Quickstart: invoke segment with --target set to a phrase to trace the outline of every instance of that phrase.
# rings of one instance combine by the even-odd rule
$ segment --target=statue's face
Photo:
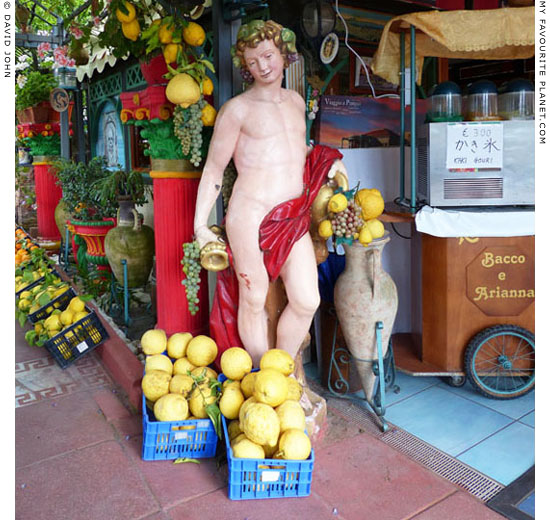
[[[256,48],[246,48],[244,51],[244,60],[256,83],[268,84],[281,81],[284,69],[284,60],[279,50],[272,40],[267,39],[260,42]]]

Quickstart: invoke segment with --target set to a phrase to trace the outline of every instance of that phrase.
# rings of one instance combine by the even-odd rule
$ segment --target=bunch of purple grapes
[[[363,221],[361,217],[361,207],[352,199],[348,201],[348,205],[346,209],[340,212],[331,214],[328,218],[331,220],[333,233],[336,238],[349,238],[353,239],[355,234],[359,232],[363,224]]]

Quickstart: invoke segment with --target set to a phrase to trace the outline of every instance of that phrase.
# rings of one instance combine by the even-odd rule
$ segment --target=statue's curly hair
[[[236,43],[231,49],[233,64],[235,67],[248,70],[244,58],[244,52],[246,48],[255,48],[262,41],[267,39],[272,40],[279,49],[284,60],[285,68],[296,59],[296,37],[293,31],[271,20],[266,21],[260,20],[254,20],[246,24],[241,26],[237,35],[237,39]]]

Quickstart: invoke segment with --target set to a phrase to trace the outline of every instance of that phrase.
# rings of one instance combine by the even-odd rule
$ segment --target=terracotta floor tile
[[[195,520],[199,518],[203,520],[272,520],[276,518],[282,520],[338,520],[344,518],[337,514],[333,514],[332,509],[327,506],[320,497],[313,495],[307,497],[293,498],[260,499],[236,501],[230,500],[227,496],[227,489],[222,489],[171,508],[168,512],[172,520]]]
[[[505,518],[488,507],[482,502],[467,493],[458,490],[457,492],[434,505],[425,511],[415,516],[410,520],[462,520],[466,519],[485,520],[501,520]]]
[[[331,508],[335,508],[346,520],[364,520],[367,510],[370,519],[401,520],[415,513],[429,504],[442,499],[454,491],[456,487],[368,434],[361,434],[316,452],[312,489],[315,493],[320,495]]]
[[[106,420],[97,404],[85,389],[62,398],[44,400],[32,405],[17,408],[15,414],[16,446],[16,467],[21,467],[66,452],[115,438],[113,430]]]
[[[18,470],[16,476],[16,518],[24,519],[43,520],[61,519],[66,520],[80,519],[93,520],[127,520],[141,518],[159,511],[159,506],[136,469],[116,442],[105,442],[100,444],[65,454]]]
[[[152,491],[164,508],[170,507],[182,501],[226,487],[226,482],[223,471],[218,469],[214,458],[200,459],[200,464],[190,463],[174,464],[172,460],[152,461],[145,461],[141,460],[142,436],[129,438],[123,445],[128,455],[146,480]]]

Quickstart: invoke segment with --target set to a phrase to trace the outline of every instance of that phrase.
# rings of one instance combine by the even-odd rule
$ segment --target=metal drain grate
[[[501,491],[504,486],[449,455],[428,444],[409,433],[393,425],[385,432],[381,431],[377,424],[375,415],[371,412],[346,399],[340,399],[329,396],[325,392],[323,396],[327,401],[327,405],[333,408],[367,432],[397,450],[436,473],[443,478],[457,485],[484,502],[488,501]]]

